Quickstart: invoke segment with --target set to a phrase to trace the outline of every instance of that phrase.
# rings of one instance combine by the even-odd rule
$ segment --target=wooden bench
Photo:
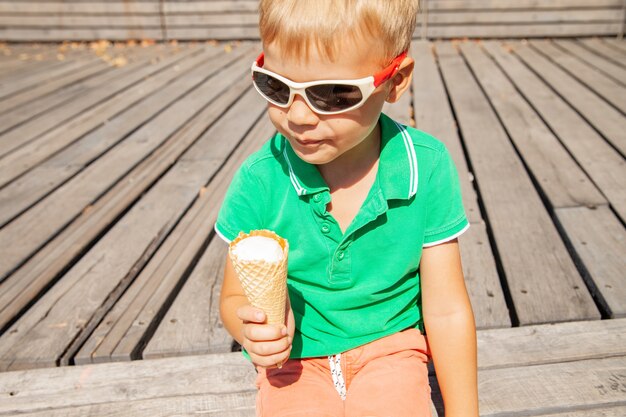
[[[509,0],[505,1],[493,0],[420,0],[421,12],[419,16],[419,33],[422,38],[434,39],[465,38],[570,37],[579,36],[622,36],[624,32],[624,8],[626,4],[621,0]]]
[[[223,40],[242,39],[255,40],[259,39],[257,5],[257,0],[207,0],[203,1],[137,0],[90,1],[86,0],[60,1],[56,0],[42,1],[23,0],[18,2],[0,0],[0,40],[25,41],[95,40],[99,39],[120,40],[128,39],[179,40],[195,40],[214,39]],[[508,0],[504,2],[496,0],[422,0],[415,37],[424,39],[530,37],[622,36],[624,31],[625,5],[624,0]]]
[[[204,415],[226,417],[254,417],[255,375],[253,367],[240,353],[196,355],[118,363],[79,365],[80,366],[0,373],[0,416],[18,415],[60,417],[89,415],[178,416]],[[626,410],[626,319],[530,326],[521,328],[483,330],[478,332],[479,395],[481,416],[523,415],[532,416],[621,417]],[[435,374],[430,373],[433,403],[433,416],[443,416],[444,412]]]

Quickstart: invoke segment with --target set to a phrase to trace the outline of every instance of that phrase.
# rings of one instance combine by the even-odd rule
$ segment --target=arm
[[[439,245],[424,248],[420,264],[424,323],[444,404],[446,417],[478,417],[477,361],[476,333],[473,312],[465,286],[458,244],[459,240],[455,239]]]
[[[266,367],[272,367],[279,363],[285,362],[289,357],[295,328],[293,316],[287,300],[287,326],[278,326],[266,324],[266,317],[263,311],[250,305],[228,255],[227,254],[223,283],[220,296],[220,315],[226,329],[237,342],[245,348],[254,364]]]

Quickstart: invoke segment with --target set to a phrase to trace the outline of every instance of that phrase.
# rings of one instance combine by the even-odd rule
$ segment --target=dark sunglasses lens
[[[329,84],[325,85],[319,85],[310,87],[306,89],[306,93],[309,100],[318,110],[330,112],[344,110],[354,106],[361,102],[362,98],[362,94],[359,88],[355,86],[336,84]]]
[[[258,89],[268,98],[280,104],[285,104],[289,101],[290,89],[286,84],[275,78],[263,73],[254,71],[253,74],[253,80]]]

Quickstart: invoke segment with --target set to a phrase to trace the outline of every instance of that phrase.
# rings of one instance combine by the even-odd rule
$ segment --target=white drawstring
[[[342,373],[341,364],[341,354],[334,355],[328,356],[332,378],[336,389],[340,396],[342,400],[346,400],[346,388],[344,378]]]

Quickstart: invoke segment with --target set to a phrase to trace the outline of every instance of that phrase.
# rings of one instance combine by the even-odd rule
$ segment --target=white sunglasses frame
[[[363,105],[377,88],[394,75],[399,67],[401,61],[406,55],[406,51],[394,59],[392,63],[393,69],[383,77],[378,79],[374,75],[359,79],[347,80],[321,80],[299,83],[291,80],[285,77],[263,68],[258,65],[259,60],[262,66],[263,53],[252,64],[251,69],[253,80],[253,84],[258,93],[269,102],[281,108],[288,108],[292,104],[296,94],[300,95],[305,101],[310,109],[317,114],[328,115],[340,114],[346,112],[357,109]],[[348,108],[335,111],[327,111],[321,110],[314,106],[308,98],[305,90],[310,86],[332,84],[352,86],[359,88],[362,98],[360,102]],[[259,89],[254,81],[254,72],[259,72],[275,78],[287,85],[290,90],[289,100],[285,104],[277,102],[267,96]],[[386,73],[384,69],[381,73]]]
[[[262,73],[270,76],[282,82],[288,86],[290,90],[290,94],[287,103],[283,104],[273,100],[259,90],[255,82],[253,84],[258,93],[269,102],[279,107],[284,108],[290,107],[296,94],[300,95],[305,101],[311,110],[319,114],[323,114],[327,115],[338,114],[359,108],[364,104],[376,88],[374,85],[374,77],[370,76],[365,78],[353,80],[322,80],[300,83],[292,81],[280,75],[260,67],[254,62],[251,69],[254,72]],[[355,105],[348,108],[335,111],[327,111],[321,110],[312,104],[307,95],[305,90],[309,87],[330,84],[347,85],[356,87],[360,90],[362,97],[361,101]]]

